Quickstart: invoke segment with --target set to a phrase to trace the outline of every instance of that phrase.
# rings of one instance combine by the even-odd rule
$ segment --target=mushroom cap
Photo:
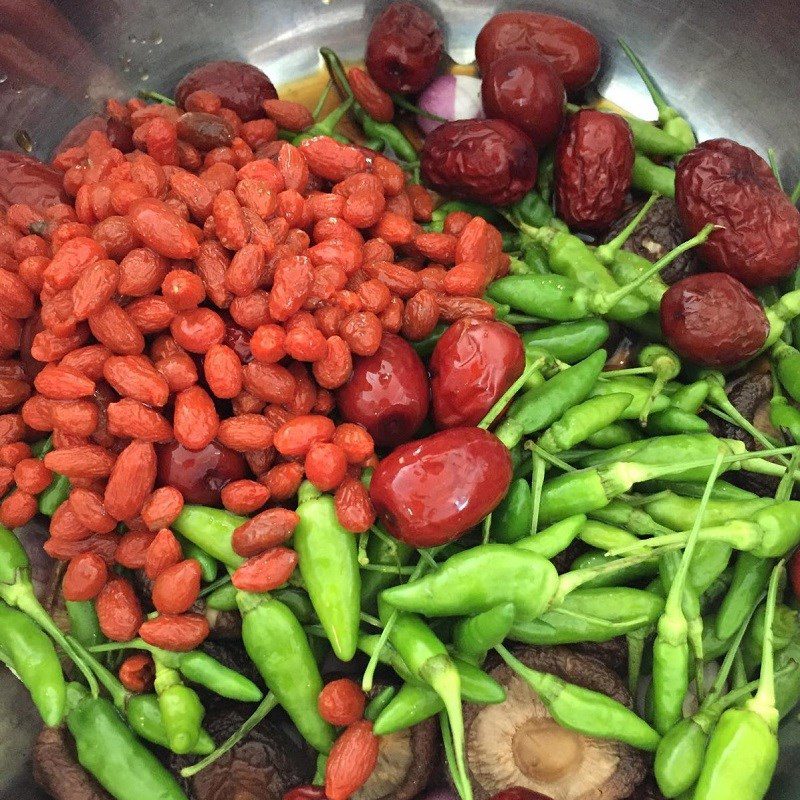
[[[472,780],[475,800],[486,800],[504,789],[519,786],[539,792],[556,800],[620,800],[628,798],[646,776],[645,760],[638,751],[622,743],[585,736],[563,728],[554,721],[536,693],[505,664],[498,664],[489,673],[506,688],[508,696],[504,703],[490,706],[466,705],[464,710],[468,767]],[[553,674],[571,683],[606,694],[630,707],[632,699],[620,677],[596,658],[578,653],[566,647],[540,648],[527,647],[517,650],[514,655],[531,668]]]

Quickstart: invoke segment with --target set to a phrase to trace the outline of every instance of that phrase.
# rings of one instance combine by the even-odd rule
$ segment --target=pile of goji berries
[[[245,457],[251,476],[231,481],[221,489],[221,504],[234,513],[249,514],[292,500],[304,476],[322,491],[334,492],[338,515],[345,528],[360,533],[374,523],[374,513],[359,475],[376,461],[372,438],[359,424],[334,424],[335,391],[350,378],[354,357],[374,354],[385,330],[420,341],[440,323],[466,316],[494,316],[492,306],[479,298],[488,282],[508,268],[499,232],[482,219],[459,211],[448,216],[442,233],[426,233],[420,225],[431,219],[435,199],[386,156],[326,137],[305,138],[298,146],[278,139],[278,130],[302,131],[314,122],[308,110],[293,102],[266,100],[263,117],[244,122],[208,90],[188,95],[184,109],[137,100],[107,103],[107,113],[130,141],[115,148],[104,133],[93,130],[83,144],[62,150],[54,159],[70,201],[39,210],[16,203],[0,216],[0,415],[0,522],[12,528],[27,523],[37,511],[36,497],[57,473],[68,477],[73,491],[53,516],[45,548],[52,557],[70,561],[64,590],[70,599],[95,599],[104,634],[119,641],[141,634],[154,644],[165,644],[173,617],[185,618],[200,589],[199,565],[184,556],[169,528],[191,497],[159,481],[159,449],[172,443],[198,453],[213,444]],[[262,522],[267,509],[236,539],[241,555],[270,561],[270,568],[240,570],[233,582],[241,588],[264,591],[264,573],[275,579],[290,574],[295,562],[280,549],[293,527]],[[146,621],[130,583],[108,571],[115,564],[147,571],[159,619]],[[53,451],[34,459],[28,443],[52,431]],[[196,616],[180,646],[203,637],[203,619]]]

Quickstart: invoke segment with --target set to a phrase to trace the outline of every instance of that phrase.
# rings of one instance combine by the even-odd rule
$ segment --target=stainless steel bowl
[[[361,56],[371,17],[384,2],[353,0],[138,0],[134,2],[111,0],[0,0],[0,148],[15,148],[29,140],[36,155],[44,158],[74,122],[100,108],[106,96],[128,96],[143,87],[169,92],[188,69],[206,59],[229,58],[250,61],[264,70],[279,85],[319,68],[318,47],[324,43],[353,58]],[[622,35],[641,53],[672,101],[696,124],[701,138],[728,135],[763,152],[774,146],[784,179],[791,186],[800,176],[800,140],[796,131],[800,94],[800,5],[794,0],[678,0],[660,3],[643,0],[552,0],[548,3],[496,3],[489,0],[439,0],[429,4],[446,28],[449,53],[458,62],[473,61],[475,34],[496,9],[523,6],[562,13],[588,26],[605,45],[600,87],[603,94],[635,114],[655,115],[639,80],[614,43]],[[44,797],[32,784],[28,754],[39,722],[26,697],[7,672],[0,674],[0,799],[32,800]],[[781,729],[782,759],[770,798],[774,800],[799,800],[800,791],[800,726],[790,721]]]

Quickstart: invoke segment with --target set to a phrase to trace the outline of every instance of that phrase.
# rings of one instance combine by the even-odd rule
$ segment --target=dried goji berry
[[[82,400],[60,401],[50,401],[50,412],[53,428],[62,433],[67,433],[82,437],[87,437],[93,434],[99,425],[99,408],[95,400],[83,399]]]
[[[103,376],[103,369],[106,359],[112,354],[104,345],[96,344],[76,349],[69,353],[61,360],[60,365],[78,371],[95,382]]]
[[[356,99],[368,114],[379,122],[390,122],[394,115],[394,104],[390,95],[379,86],[365,70],[357,67],[351,67],[347,74],[350,85]]]
[[[361,721],[348,726],[333,745],[328,758],[325,771],[325,792],[328,800],[347,800],[367,782],[377,763],[379,747],[379,739],[373,732],[372,722]]]
[[[129,641],[135,637],[143,620],[141,605],[131,585],[126,579],[119,577],[114,577],[106,583],[97,596],[95,603],[100,629],[107,638],[113,641]]]
[[[143,505],[140,514],[142,521],[150,530],[155,531],[169,527],[179,515],[184,505],[184,497],[177,488],[170,486],[164,486],[155,490],[147,499]]]
[[[196,600],[199,594],[202,576],[202,572],[199,562],[190,558],[166,568],[159,573],[154,582],[152,589],[152,600],[156,610],[163,614],[181,614],[189,610]]]
[[[106,258],[106,252],[94,239],[84,236],[73,238],[63,244],[55,253],[52,260],[44,273],[45,281],[56,289],[64,289],[73,287],[80,276],[87,267],[96,261]],[[16,316],[3,307],[4,303],[0,303],[0,309],[12,316]],[[0,280],[0,298],[4,293],[4,283]],[[20,298],[26,298],[31,293],[20,295]]]
[[[434,330],[439,319],[439,307],[433,293],[426,289],[422,289],[413,296],[406,302],[403,314],[402,332],[404,337],[412,341],[419,341],[430,335]]]
[[[6,496],[0,504],[0,521],[6,528],[15,528],[26,524],[36,515],[38,508],[35,496],[20,489],[15,489],[12,493]]]
[[[156,476],[156,455],[152,443],[137,440],[130,443],[119,455],[115,463],[104,492],[104,505],[109,514],[117,520],[126,520],[132,518],[139,513],[145,500],[152,490]]]
[[[403,298],[410,297],[422,288],[421,281],[419,274],[401,265],[388,262],[372,262],[364,265],[364,270],[370,277],[382,281],[395,294]]]
[[[267,448],[272,444],[275,431],[273,427],[261,414],[244,414],[223,420],[220,424],[217,437],[220,442],[233,450],[241,452],[260,450]]]
[[[95,382],[80,373],[70,368],[51,364],[47,364],[38,374],[34,380],[34,384],[37,390],[46,397],[59,400],[70,400],[92,395],[95,389]]]
[[[228,483],[221,491],[221,503],[229,511],[236,514],[250,514],[261,508],[269,498],[269,491],[263,484],[252,480],[244,479]]]
[[[213,215],[216,235],[223,246],[231,250],[239,250],[247,243],[248,237],[247,225],[240,205],[232,190],[223,190],[215,197],[213,207]]]
[[[259,478],[269,490],[271,499],[278,502],[290,499],[295,495],[302,481],[304,473],[303,466],[297,462],[289,462],[274,466]]]
[[[225,284],[228,290],[237,296],[246,296],[250,294],[259,286],[265,266],[265,255],[263,246],[255,244],[247,244],[234,255],[225,275]]]
[[[493,319],[495,315],[495,308],[488,301],[474,297],[456,297],[436,292],[435,296],[440,312],[441,321],[451,323],[468,316],[483,319]]]
[[[25,442],[17,441],[0,446],[0,462],[3,466],[13,468],[22,461],[31,457],[31,449]]]
[[[325,685],[318,698],[318,709],[321,716],[332,725],[344,727],[352,724],[363,718],[366,702],[365,694],[359,685],[349,678],[343,678],[329,682]]]
[[[128,569],[142,569],[145,565],[148,550],[156,536],[148,530],[133,530],[123,534],[116,549],[115,558],[120,565]]]
[[[180,351],[163,357],[157,360],[154,365],[158,372],[167,381],[170,391],[179,392],[188,388],[198,381],[198,373],[193,360],[187,353]]]
[[[89,327],[95,338],[113,352],[122,355],[129,355],[141,353],[144,348],[144,339],[141,332],[126,311],[116,303],[111,300],[98,311],[93,313],[88,319]]]
[[[359,480],[347,476],[337,489],[334,497],[335,507],[339,522],[346,529],[355,533],[360,533],[369,529],[374,522],[376,515],[371,503],[367,490]]]
[[[364,427],[355,423],[342,423],[337,426],[332,441],[341,448],[345,453],[348,463],[353,464],[361,464],[374,453],[374,442],[372,437]]]
[[[100,309],[113,297],[118,285],[119,275],[119,267],[114,261],[106,259],[95,262],[85,269],[71,290],[71,296],[73,313],[76,320],[84,320]]]
[[[272,289],[269,296],[269,309],[271,317],[275,320],[284,321],[301,309],[310,289],[312,280],[312,266],[310,260],[302,255],[281,259],[276,268]]]
[[[321,360],[314,362],[312,369],[315,378],[322,387],[333,390],[343,385],[352,374],[352,356],[346,342],[339,336],[332,336],[327,339],[328,347],[327,355]]]
[[[54,450],[46,454],[44,458],[44,464],[48,469],[72,479],[93,479],[107,477],[111,472],[114,462],[114,457],[105,448],[94,445],[82,445],[73,447]]]
[[[294,378],[286,368],[277,364],[269,364],[259,363],[254,361],[244,366],[244,383],[247,391],[266,402],[284,405],[291,403],[295,393],[296,385]]]
[[[35,495],[41,492],[50,485],[53,476],[51,471],[38,459],[34,458],[27,458],[18,462],[14,468],[14,480],[18,489]]]
[[[212,345],[221,343],[225,335],[225,324],[220,315],[210,309],[201,307],[179,313],[171,323],[170,330],[175,340],[181,347],[190,352],[203,354],[209,350]]]
[[[321,491],[331,491],[340,485],[346,474],[347,468],[347,460],[344,450],[336,444],[330,443],[315,443],[310,448],[305,458],[304,466],[307,479]]]
[[[291,329],[285,339],[285,347],[287,354],[298,361],[314,362],[324,358],[327,354],[327,342],[325,336],[316,327],[298,326]]]
[[[334,435],[335,427],[333,421],[326,417],[319,415],[302,415],[289,420],[275,431],[273,443],[277,450],[283,455],[296,458],[304,457],[314,443],[329,442]]]
[[[117,522],[105,509],[101,495],[89,489],[74,487],[69,497],[69,506],[80,524],[93,533],[109,533],[115,530]]]
[[[312,125],[314,121],[310,111],[300,103],[275,99],[262,101],[262,107],[267,117],[273,120],[279,128],[295,132],[299,132]]]
[[[184,269],[178,269],[168,272],[163,281],[161,287],[163,297],[174,311],[186,311],[197,307],[205,298],[205,289],[201,278],[194,273]]]
[[[472,297],[477,297],[481,295],[490,277],[487,273],[487,269],[484,263],[476,261],[466,261],[458,264],[448,271],[443,283],[444,292],[454,295]]]
[[[363,356],[373,355],[379,348],[383,332],[383,328],[377,316],[372,311],[361,311],[350,314],[343,319],[339,329],[339,334],[353,353]]]
[[[144,567],[147,577],[154,580],[166,569],[182,560],[183,556],[181,545],[170,529],[165,528],[158,531],[150,543],[145,553]]]
[[[155,666],[152,656],[148,653],[138,652],[126,657],[120,666],[118,672],[119,680],[128,691],[136,693],[144,693],[152,690],[155,677]]]
[[[213,400],[204,389],[199,386],[192,386],[179,393],[175,398],[173,417],[173,429],[176,440],[189,450],[201,450],[214,440],[220,425],[220,420]]]
[[[97,596],[105,584],[108,578],[108,568],[105,561],[97,553],[87,552],[78,555],[71,560],[66,570],[62,584],[62,592],[65,600],[72,602],[78,602],[90,600]]]
[[[112,356],[105,361],[103,368],[103,377],[121,397],[127,397],[154,406],[163,406],[169,398],[169,387],[166,381],[155,368],[147,357],[138,355]]]
[[[138,401],[128,398],[124,398],[118,402],[109,404],[107,408],[107,430],[113,436],[138,439],[153,442],[161,442],[168,441],[173,438],[173,430],[168,420],[155,410]]]
[[[205,616],[193,613],[178,615],[162,614],[143,623],[139,629],[139,636],[150,645],[174,652],[184,652],[196,649],[208,636],[210,632],[210,626]]]
[[[232,399],[242,392],[243,380],[242,364],[238,356],[231,348],[221,344],[215,344],[205,353],[203,365],[205,378],[213,395],[221,399]]]
[[[134,202],[127,213],[135,231],[144,244],[163,256],[175,259],[193,258],[198,252],[198,243],[190,225],[175,213],[162,201],[152,198],[147,198]]]
[[[319,136],[304,141],[300,148],[309,165],[312,172],[318,176],[330,181],[340,181],[353,174],[366,171],[367,165],[366,159],[362,152],[355,147],[341,144],[329,137]]]
[[[294,572],[298,559],[296,551],[283,547],[276,547],[249,559],[232,574],[232,583],[238,590],[261,593],[271,591],[285,584]]]

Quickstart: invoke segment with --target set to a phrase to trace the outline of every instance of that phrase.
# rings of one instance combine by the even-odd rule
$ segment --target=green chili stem
[[[415,105],[399,94],[392,94],[392,99],[395,105],[424,118],[441,123],[445,123],[449,121],[445,118],[427,111]]]
[[[365,710],[364,714],[364,718],[370,721],[374,722],[383,710],[391,701],[397,693],[397,689],[393,686],[387,686],[382,690],[370,701]]]
[[[368,571],[388,574],[405,575],[414,576],[414,567],[406,567],[376,564],[367,564],[365,565],[361,565],[360,569]]]
[[[767,151],[768,162],[775,178],[781,190],[783,191],[783,184],[777,162],[777,155],[775,149],[770,147]]]
[[[780,481],[775,496],[775,501],[780,502],[785,501],[790,499],[794,486],[795,475],[800,464],[800,445],[795,450],[790,460],[785,474]]]
[[[533,452],[543,460],[551,464],[557,468],[565,472],[574,472],[578,470],[570,464],[540,447],[539,445],[531,440],[526,442],[525,447]]]
[[[324,786],[325,782],[325,774],[327,766],[328,757],[324,754],[318,754],[315,773],[311,783],[316,786]]]
[[[660,122],[662,123],[678,115],[675,109],[671,107],[665,97],[652,78],[643,63],[624,39],[618,38],[618,43],[630,61],[636,71],[645,85],[658,112]]]
[[[228,584],[231,582],[231,577],[229,574],[219,578],[215,581],[209,584],[200,591],[198,597],[203,597]]]
[[[492,407],[478,425],[479,428],[488,429],[516,395],[523,387],[530,376],[534,371],[542,367],[539,358],[535,358],[527,365],[522,374],[506,391]]]
[[[185,778],[191,777],[209,766],[234,747],[276,707],[277,701],[275,695],[269,692],[259,704],[251,715],[236,732],[231,735],[226,741],[210,754],[197,763],[182,769],[180,775]]]
[[[800,180],[799,180],[792,192],[790,198],[791,202],[796,205],[800,200]]]
[[[452,739],[452,733],[446,712],[442,711],[439,715],[440,727],[446,763],[448,768],[449,773],[460,798],[464,800],[465,796],[458,767],[456,761]]]
[[[370,533],[369,529],[359,535],[358,544],[357,559],[360,567],[364,567],[370,564],[369,558],[367,553],[367,549]]]
[[[175,106],[176,105],[175,101],[167,96],[155,91],[149,90],[140,90],[136,92],[140,98],[171,106]]]
[[[653,374],[654,370],[651,366],[641,366],[639,367],[635,367],[616,370],[608,370],[603,372],[599,377],[602,380],[608,380],[619,377],[630,376],[649,375]]]
[[[618,253],[623,247],[633,233],[647,215],[654,204],[662,196],[657,192],[653,192],[650,197],[629,223],[613,238],[608,242],[597,247],[595,251],[595,254],[599,260],[606,264],[611,264]]]
[[[333,85],[333,81],[329,79],[321,94],[313,111],[312,116],[315,121],[318,121],[320,115],[329,95]]]
[[[508,313],[502,320],[512,325],[539,324],[545,324],[549,322],[548,320],[530,316],[513,313]]]
[[[91,653],[72,637],[68,636],[70,643],[79,651],[91,668],[93,673],[97,679],[111,696],[113,702],[116,708],[124,713],[130,694],[119,681],[100,661],[93,657]]]
[[[491,536],[491,525],[492,515],[490,512],[484,519],[482,523],[482,544],[488,544],[490,540]]]
[[[378,629],[382,629],[383,625],[381,621],[377,618],[367,613],[362,611],[360,614],[360,619],[367,624]]]
[[[532,499],[532,515],[530,529],[531,535],[537,534],[538,530],[543,486],[545,475],[545,468],[543,459],[537,453],[533,452],[532,457],[531,491]]]

